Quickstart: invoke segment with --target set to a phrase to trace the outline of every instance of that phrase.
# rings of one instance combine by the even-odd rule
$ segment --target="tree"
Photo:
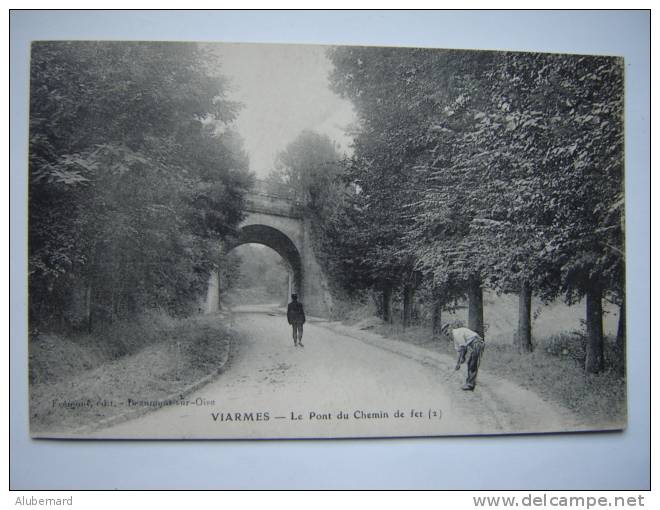
[[[467,291],[470,303],[469,320],[472,329],[483,329],[482,287],[487,286],[501,292],[520,292],[520,315],[517,342],[523,352],[531,348],[531,294],[536,293],[544,300],[562,296],[569,303],[588,295],[588,371],[598,371],[602,357],[599,303],[604,292],[616,302],[623,303],[622,154],[622,66],[616,58],[496,52],[431,51],[418,49],[342,48],[330,52],[335,69],[330,79],[336,91],[353,101],[360,120],[356,133],[352,177],[364,205],[360,213],[376,249],[368,261],[373,270],[393,274],[395,279],[418,268],[435,287],[437,299],[447,302]]]
[[[335,144],[327,135],[322,135],[310,130],[304,130],[298,137],[288,144],[286,148],[278,154],[276,161],[276,169],[269,181],[283,184],[293,191],[294,199],[304,204],[306,208],[318,212],[326,208],[335,197],[332,192],[334,188],[333,184],[342,172],[341,157]]]
[[[365,265],[370,268],[370,277],[374,287],[383,293],[383,308],[386,312],[393,288],[400,285],[404,286],[404,324],[410,316],[411,293],[417,285],[416,254],[404,240],[404,234],[410,229],[412,222],[409,206],[415,201],[420,188],[420,176],[415,167],[419,154],[426,150],[427,144],[424,132],[428,122],[428,113],[435,105],[424,93],[434,94],[431,90],[418,91],[417,84],[429,85],[418,80],[419,73],[429,72],[435,63],[429,58],[434,52],[417,49],[365,48],[334,48],[329,55],[335,67],[330,78],[333,89],[342,96],[351,100],[359,119],[354,139],[352,160],[347,177],[355,189],[362,223],[366,226],[361,233],[369,249],[366,255]]]
[[[229,125],[239,107],[224,97],[224,79],[213,75],[205,65],[205,54],[194,44],[86,42],[34,43],[31,70],[30,165],[30,300],[32,319],[49,322],[48,316],[63,320],[73,312],[67,304],[84,288],[88,325],[94,310],[99,317],[123,316],[157,306],[184,313],[199,293],[211,268],[222,261],[222,241],[232,234],[241,218],[242,195],[250,184],[247,159]]]
[[[267,177],[267,181],[274,193],[281,194],[281,190],[291,190],[290,197],[300,202],[305,209],[317,257],[329,279],[334,291],[352,294],[368,286],[365,262],[366,247],[361,236],[365,225],[361,218],[359,198],[346,176],[347,161],[339,152],[336,145],[328,136],[305,130],[278,155],[276,169]]]
[[[491,107],[480,122],[492,126],[498,122],[505,126],[504,135],[481,137],[497,141],[486,148],[492,153],[511,153],[506,165],[491,164],[496,177],[510,175],[509,188],[498,191],[481,215],[492,221],[482,222],[481,239],[491,246],[498,236],[506,240],[503,258],[510,271],[499,271],[509,283],[517,281],[521,288],[521,329],[523,349],[530,307],[524,306],[531,284],[547,299],[562,295],[570,303],[586,294],[588,335],[587,371],[598,371],[602,365],[602,292],[606,288],[620,296],[623,254],[620,207],[615,204],[622,204],[623,153],[621,116],[623,95],[622,68],[618,60],[604,57],[580,57],[557,55],[504,54],[494,72]],[[489,267],[498,267],[494,260]]]
[[[616,59],[554,55],[501,53],[496,56],[481,75],[472,75],[470,88],[461,87],[463,103],[437,119],[436,131],[446,133],[444,142],[452,140],[453,156],[430,165],[429,191],[424,198],[418,223],[422,234],[435,227],[435,234],[448,233],[437,227],[454,224],[456,211],[463,222],[462,243],[445,250],[443,241],[437,241],[428,259],[433,266],[439,258],[448,259],[451,268],[481,273],[488,285],[502,291],[519,288],[521,301],[518,341],[521,350],[530,350],[530,308],[531,288],[535,287],[547,300],[562,294],[570,303],[586,293],[589,336],[588,360],[602,359],[602,330],[600,326],[600,295],[603,284],[614,290],[620,287],[622,236],[619,213],[622,187],[621,68]],[[457,110],[464,113],[459,130],[446,117],[456,117]],[[600,362],[587,363],[587,370],[597,372]],[[471,210],[461,209],[461,204],[471,204]]]

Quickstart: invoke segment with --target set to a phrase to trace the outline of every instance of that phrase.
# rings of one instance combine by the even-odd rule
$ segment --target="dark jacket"
[[[287,309],[287,319],[289,324],[296,323],[305,323],[305,316],[302,303],[294,301],[289,303]]]

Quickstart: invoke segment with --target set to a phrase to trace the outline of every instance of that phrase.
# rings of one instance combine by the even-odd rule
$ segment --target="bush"
[[[94,333],[60,335],[41,333],[35,330],[31,332],[29,340],[29,379],[32,384],[55,382],[96,367],[108,361],[116,360],[136,353],[148,346],[157,343],[168,343],[178,336],[177,329],[182,320],[173,318],[161,311],[152,311],[136,317],[132,320],[121,320],[99,326]]]
[[[109,357],[95,346],[85,345],[89,342],[81,341],[77,342],[65,337],[53,334],[43,334],[39,335],[31,335],[29,342],[29,384],[50,383],[55,382],[63,379],[70,375],[78,373],[96,367]]]
[[[624,424],[627,412],[626,403],[625,359],[617,349],[612,338],[606,339],[604,347],[605,369],[598,374],[586,374],[584,368],[586,337],[579,331],[548,336],[538,340],[534,350],[530,353],[520,354],[512,344],[487,343],[482,365],[483,369],[534,391],[543,397],[567,407],[585,424],[591,427],[601,424]],[[374,330],[379,334],[455,356],[452,344],[445,338],[433,340],[428,328],[411,327],[404,330],[400,324],[382,324]]]
[[[569,334],[567,333],[551,336],[542,340],[540,346],[546,353],[560,358],[573,359],[579,367],[584,368],[586,356],[586,335],[581,331],[575,331]],[[604,347],[603,351],[604,359],[604,367],[603,372],[610,371],[621,376],[625,376],[625,357],[616,346],[615,339],[607,337],[604,340]]]
[[[609,340],[605,342],[605,369],[598,374],[587,374],[584,370],[586,337],[578,332],[555,335],[541,339],[533,353],[519,355],[513,346],[488,344],[484,364],[488,369],[525,387],[530,386],[541,395],[567,407],[588,424],[624,422],[626,414],[626,390],[624,362],[614,348],[613,343]]]
[[[182,350],[187,364],[190,368],[208,371],[221,366],[225,361],[231,339],[231,335],[228,330],[204,326],[196,331],[194,337],[187,340],[185,345]]]
[[[99,348],[105,352],[111,360],[135,353],[147,346],[156,343],[169,341],[178,321],[162,311],[149,311],[130,320],[122,320],[100,326],[94,334],[88,336],[98,342]]]
[[[334,296],[332,309],[330,311],[330,320],[345,321],[348,323],[353,323],[369,317],[374,317],[376,314],[376,306],[373,300],[365,292],[356,296],[351,297],[345,296]]]
[[[578,331],[573,333],[564,333],[551,336],[543,340],[537,347],[541,349],[552,356],[575,360],[578,365],[583,367],[586,356],[586,337]]]

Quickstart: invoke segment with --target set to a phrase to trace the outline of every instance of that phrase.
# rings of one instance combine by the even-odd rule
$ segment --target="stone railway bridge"
[[[289,198],[286,187],[274,193],[264,182],[258,180],[253,188],[246,196],[246,216],[240,227],[238,242],[232,248],[249,243],[262,244],[272,249],[280,255],[289,267],[289,285],[287,296],[296,292],[308,312],[319,315],[327,315],[332,305],[326,278],[315,256],[310,229],[310,222],[304,217],[302,205]],[[211,275],[206,298],[206,313],[216,313],[219,308],[219,277],[217,273]]]

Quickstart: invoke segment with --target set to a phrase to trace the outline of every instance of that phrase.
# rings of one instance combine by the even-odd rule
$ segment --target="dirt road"
[[[475,392],[460,391],[465,368],[458,373],[453,373],[454,358],[337,324],[308,321],[304,331],[304,348],[294,347],[289,328],[283,315],[261,309],[244,307],[235,313],[235,327],[243,334],[244,340],[237,348],[229,367],[218,379],[182,401],[121,424],[93,433],[96,437],[209,438],[277,438],[449,435],[575,430],[576,426],[570,414],[551,405],[533,393],[488,373],[486,353]]]

